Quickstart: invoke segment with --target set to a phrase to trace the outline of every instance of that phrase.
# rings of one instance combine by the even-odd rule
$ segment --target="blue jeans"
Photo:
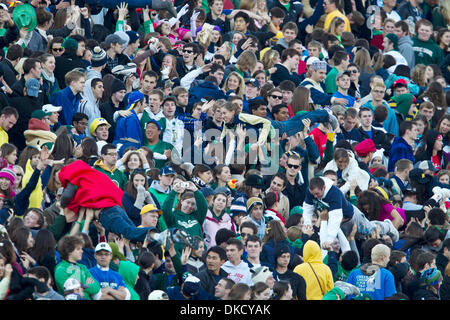
[[[157,230],[153,227],[146,227],[140,228],[136,227],[126,213],[122,208],[118,206],[114,206],[103,210],[100,214],[100,222],[105,229],[106,232],[112,232],[129,240],[133,242],[144,242],[146,236],[149,230]]]
[[[311,124],[316,123],[321,123],[329,121],[329,115],[327,111],[322,109],[318,109],[313,111],[308,112],[297,115],[286,121],[277,121],[270,119],[271,123],[274,128],[279,130],[280,137],[284,132],[288,137],[302,131],[304,127],[302,120],[307,118],[311,120]]]

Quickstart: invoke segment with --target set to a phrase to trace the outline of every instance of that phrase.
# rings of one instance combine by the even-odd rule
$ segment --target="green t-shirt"
[[[332,94],[338,90],[337,84],[336,81],[336,77],[338,73],[338,71],[336,67],[333,67],[328,74],[325,79],[325,83],[326,93],[331,94]]]
[[[160,140],[155,144],[150,146],[147,142],[146,146],[150,148],[152,151],[163,155],[165,150],[170,149],[173,153],[174,151],[174,146],[171,144],[167,142]],[[167,160],[154,159],[155,164],[155,168],[159,169],[163,167],[167,161]]]

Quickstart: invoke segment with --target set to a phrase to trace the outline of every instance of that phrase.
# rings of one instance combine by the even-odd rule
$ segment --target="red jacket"
[[[65,189],[69,182],[76,186],[78,189],[71,201],[68,203],[67,208],[77,214],[80,207],[99,209],[116,206],[121,206],[123,194],[123,190],[117,187],[109,177],[100,171],[94,169],[84,162],[80,160],[76,161],[63,167],[60,171],[58,175],[62,185]]]

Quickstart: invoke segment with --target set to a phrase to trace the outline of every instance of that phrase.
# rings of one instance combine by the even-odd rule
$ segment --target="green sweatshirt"
[[[121,274],[124,281],[131,295],[130,300],[140,300],[140,296],[139,295],[134,289],[134,287],[137,281],[138,277],[139,270],[139,266],[129,261],[121,261],[119,265],[118,272]]]
[[[100,284],[93,278],[88,269],[85,265],[77,263],[73,264],[67,261],[63,260],[55,267],[55,281],[57,289],[60,294],[64,295],[64,284],[67,279],[71,277],[79,280],[81,284],[88,286],[83,292],[83,299],[91,300],[93,296],[99,293],[101,289]]]
[[[190,214],[186,214],[179,210],[174,210],[174,204],[176,193],[173,189],[169,194],[167,198],[162,207],[163,213],[163,217],[165,221],[168,228],[184,228],[186,232],[193,236],[198,236],[203,238],[202,227],[204,221],[207,213],[208,208],[208,204],[205,198],[202,193],[198,190],[194,192],[194,195],[197,209]]]
[[[95,162],[93,168],[107,175],[111,180],[115,181],[120,189],[124,190],[126,184],[128,179],[127,178],[125,174],[120,170],[114,167],[113,170],[109,170],[103,163],[104,162],[100,159]]]
[[[440,65],[440,64],[444,58],[443,52],[441,48],[430,38],[427,42],[419,40],[417,36],[412,38],[413,42],[413,48],[415,57],[415,61],[416,65],[421,64],[429,65],[434,64]]]

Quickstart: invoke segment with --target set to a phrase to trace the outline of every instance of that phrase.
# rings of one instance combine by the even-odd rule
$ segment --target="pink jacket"
[[[215,237],[218,230],[224,228],[228,229],[234,232],[236,232],[232,219],[228,213],[224,213],[220,219],[221,220],[217,220],[217,218],[212,212],[209,208],[206,217],[203,224],[203,228],[205,243],[208,249],[211,247],[216,245]]]

